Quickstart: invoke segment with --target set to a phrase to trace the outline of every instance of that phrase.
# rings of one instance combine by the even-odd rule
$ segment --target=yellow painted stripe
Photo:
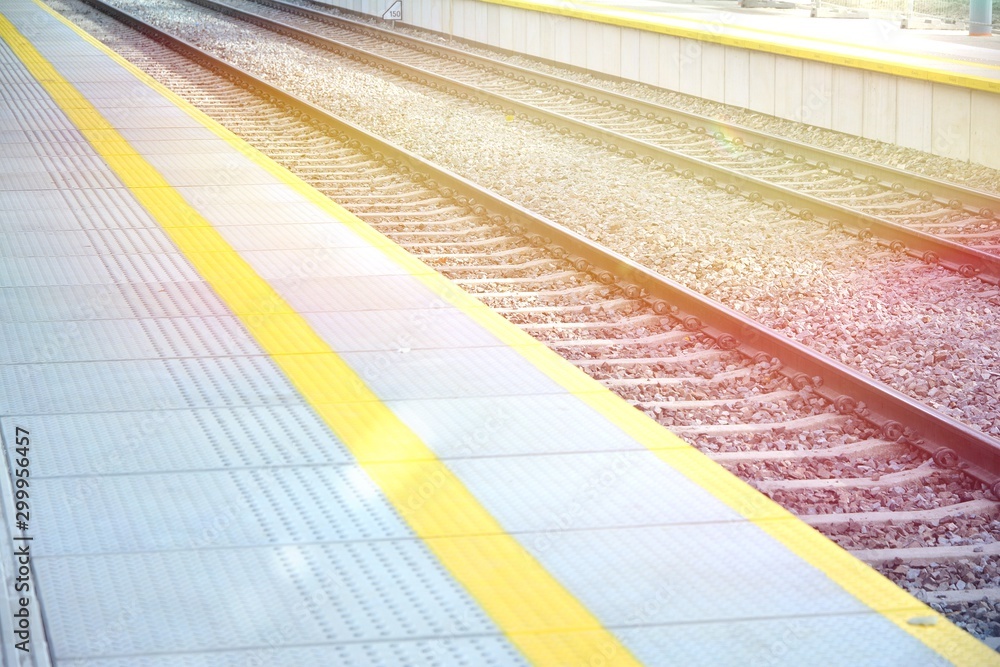
[[[445,303],[461,309],[505,344],[511,346],[549,377],[574,394],[666,462],[773,537],[792,552],[821,571],[871,609],[878,612],[954,664],[964,667],[1000,667],[1000,656],[858,560],[686,443],[585,375],[546,347],[438,274],[427,274],[425,265],[395,245],[386,246],[384,236],[282,168],[134,66],[58,15],[59,19],[214,132],[274,176],[372,242],[420,280]],[[370,438],[374,444],[361,446],[369,461],[391,461],[397,457],[415,457],[421,453],[412,451],[375,451],[380,437],[368,429],[357,436]],[[915,616],[936,618],[934,626],[916,626],[906,622]],[[423,500],[419,492],[405,499],[406,507],[418,507]],[[615,644],[603,645],[602,656],[619,655]],[[370,414],[371,404],[353,404],[349,408]],[[353,419],[354,424],[370,424],[370,416]],[[437,481],[433,473],[423,476],[422,481]],[[327,406],[328,410],[344,410],[343,406]],[[422,454],[435,461],[432,452]]]
[[[504,343],[513,346],[540,369],[638,442],[652,451],[662,460],[768,534],[797,556],[825,574],[855,598],[954,664],[963,667],[1000,667],[1000,655],[909,594],[764,495],[743,482],[684,441],[605,389],[597,382],[558,358],[546,347],[487,309],[468,295],[464,295],[471,303],[456,295],[453,302]],[[935,625],[914,625],[908,621],[917,618],[935,618]]]
[[[479,0],[484,2],[537,12],[575,18],[706,42],[884,73],[892,75],[996,93],[1000,93],[1000,78],[961,73],[943,68],[948,65],[956,65],[986,72],[1000,71],[1000,66],[983,64],[951,58],[899,52],[891,49],[810,37],[807,44],[796,45],[807,40],[797,36],[748,26],[723,26],[725,31],[710,29],[721,25],[710,21],[655,14],[651,12],[577,0],[570,4],[537,3],[530,0]],[[871,56],[871,52],[885,54],[884,60]],[[755,33],[766,37],[753,37]]]
[[[139,201],[161,225],[187,259],[238,316],[289,379],[349,449],[414,530],[450,572],[469,591],[513,643],[535,664],[550,666],[601,664],[631,666],[639,664],[621,643],[496,522],[449,469],[379,399],[352,370],[271,287],[226,242],[105,119],[9,22],[0,14],[0,35]]]

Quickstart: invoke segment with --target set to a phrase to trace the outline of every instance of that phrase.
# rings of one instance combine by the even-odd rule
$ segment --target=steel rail
[[[863,240],[871,238],[879,244],[896,252],[904,252],[927,263],[937,263],[966,277],[977,277],[990,284],[1000,285],[1000,256],[990,254],[792,189],[691,156],[501,95],[319,35],[211,0],[187,0],[193,4],[257,25],[265,29],[417,82],[523,118],[555,130],[558,122],[562,133],[574,133],[580,138],[588,137],[615,152],[622,152],[630,156],[639,156],[668,171],[677,171],[685,177],[694,179],[696,174],[703,174],[698,180],[704,185],[724,190],[752,201],[765,203],[778,211],[785,211],[804,220],[824,222],[833,229],[841,229]]]
[[[242,87],[300,114],[300,119],[337,134],[387,158],[387,164],[431,187],[471,194],[469,202],[477,213],[488,215],[493,222],[525,236],[536,246],[543,246],[572,263],[579,270],[589,271],[603,284],[617,283],[630,298],[642,297],[652,304],[655,312],[677,318],[691,331],[700,331],[713,338],[721,349],[736,350],[751,360],[779,359],[783,365],[781,372],[799,389],[808,387],[831,402],[843,414],[855,413],[880,428],[883,437],[892,441],[904,440],[928,452],[942,467],[959,467],[985,484],[1000,499],[1000,441],[933,410],[918,401],[770,329],[737,312],[643,266],[462,177],[252,75],[101,0],[81,0],[88,5],[157,40],[190,59],[238,83]]]
[[[447,59],[464,61],[478,67],[500,71],[508,77],[543,87],[550,87],[596,99],[604,98],[621,111],[636,109],[640,115],[659,117],[669,123],[679,119],[695,129],[702,128],[717,139],[752,146],[758,143],[765,152],[782,151],[777,157],[788,154],[801,157],[810,164],[847,165],[831,172],[857,177],[864,175],[867,183],[877,183],[896,192],[905,192],[925,200],[929,198],[941,204],[987,218],[1000,217],[1000,196],[896,168],[746,127],[626,95],[493,59],[351,19],[279,0],[251,0],[256,3],[333,25],[348,25],[349,29],[428,53],[443,54]],[[337,7],[338,12],[356,12]]]

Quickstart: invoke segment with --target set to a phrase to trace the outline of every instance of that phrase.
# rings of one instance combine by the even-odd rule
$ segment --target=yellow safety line
[[[615,7],[598,3],[577,0],[571,5],[553,5],[536,3],[529,0],[479,0],[486,3],[563,16],[735,47],[883,73],[904,77],[992,92],[1000,94],[1000,79],[933,69],[881,60],[863,55],[853,55],[834,52],[833,48],[878,52],[902,58],[909,58],[946,64],[956,64],[974,69],[1000,70],[1000,66],[983,64],[938,56],[905,54],[890,49],[810,37],[810,41],[826,45],[829,51],[820,53],[812,46],[798,46],[710,31],[705,26],[713,25],[712,21],[671,16],[663,16],[636,9]],[[748,26],[731,26],[732,30],[765,35],[794,41],[803,39],[795,36]],[[695,23],[695,27],[684,27],[676,23]],[[595,9],[579,8],[573,5],[581,5]]]
[[[367,387],[361,379],[224,239],[33,46],[1,13],[0,35],[136,198],[154,217],[194,267],[241,320],[254,337],[352,453],[413,529],[456,579],[461,582],[507,636],[534,664],[550,666],[605,664],[632,666],[640,664],[602,624],[500,525],[422,441]]]
[[[449,304],[461,310],[503,342],[519,352],[537,368],[579,398],[670,465],[777,540],[783,546],[825,574],[853,596],[953,663],[962,667],[1000,666],[999,655],[903,590],[742,481],[567,362],[558,355],[440,275],[427,272],[427,266],[395,245],[385,245],[386,238],[277,164],[60,15],[33,0],[146,83],[306,199],[323,208],[361,236],[367,238]],[[437,463],[432,451],[407,452],[415,457],[419,454]],[[934,624],[910,624],[912,618],[933,619]],[[609,644],[602,655],[618,655]],[[406,500],[411,506],[415,502],[412,496]]]
[[[637,16],[650,26],[658,25],[667,26],[672,22],[694,24],[698,29],[699,33],[710,32],[706,27],[717,26],[742,32],[755,33],[789,40],[793,42],[808,42],[810,46],[804,48],[811,52],[811,46],[817,43],[864,52],[872,51],[902,58],[914,58],[936,62],[962,65],[974,68],[1000,71],[1000,65],[986,64],[950,57],[926,54],[913,54],[899,51],[894,49],[813,36],[801,37],[792,34],[759,28],[748,25],[728,25],[718,21],[655,13],[636,8],[623,8],[587,0],[574,0],[574,4],[610,12],[618,12]],[[483,0],[503,5],[508,2],[524,2],[537,10],[548,5],[533,3],[529,0]]]

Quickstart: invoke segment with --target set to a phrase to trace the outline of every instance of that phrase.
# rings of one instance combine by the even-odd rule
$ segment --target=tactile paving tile
[[[66,130],[73,130],[74,126],[61,110],[56,109],[46,103],[44,96],[39,96],[33,99],[25,99],[14,105],[8,106],[8,110],[17,118],[22,130],[51,130],[55,129]]]
[[[157,253],[167,254],[176,252],[176,248],[162,229],[131,229],[127,230],[113,229],[87,230],[88,238],[93,246],[101,248],[101,254],[110,255],[120,254]]]
[[[177,188],[186,188],[190,190],[212,193],[220,187],[239,187],[250,188],[273,183],[274,178],[261,168],[244,164],[225,167],[204,167],[195,159],[186,162],[186,166],[166,170],[156,163],[161,159],[181,157],[170,154],[147,156],[147,159],[167,181]]]
[[[179,186],[175,188],[188,202],[194,203],[203,215],[215,220],[215,214],[235,204],[245,204],[249,201],[258,202],[265,206],[271,204],[301,204],[303,199],[288,186],[282,183],[271,183],[262,185],[248,186],[234,186],[216,189],[211,191],[211,197],[205,197],[205,188]],[[246,224],[246,222],[234,221],[234,224]],[[274,220],[270,220],[268,224],[274,224]],[[214,208],[208,206],[209,201]],[[220,227],[225,225],[220,221]]]
[[[132,307],[136,316],[163,317],[207,316],[231,316],[231,312],[221,301],[211,287],[200,281],[186,282],[122,284],[117,285],[123,297]]]
[[[121,295],[120,290],[134,286],[110,285],[60,285],[56,286],[9,288],[0,288],[0,321],[11,322],[55,321],[116,318],[126,318],[133,315],[133,309]]]
[[[143,138],[132,137],[129,142],[135,151],[145,156],[183,154],[190,152],[207,153],[228,150],[229,146],[224,140],[211,133],[197,132],[197,128],[168,128],[160,130],[153,136],[143,135]],[[137,130],[133,130],[131,134],[136,134]],[[170,136],[178,136],[172,140]]]
[[[205,219],[211,221],[216,230],[223,238],[227,238],[226,229],[230,225],[247,226],[256,224],[274,226],[276,220],[284,220],[296,211],[296,204],[281,200],[288,199],[287,194],[274,191],[268,193],[267,199],[260,201],[260,207],[253,211],[234,203],[229,203],[233,190],[244,190],[246,186],[228,186],[228,177],[224,174],[214,174],[199,187],[176,187],[175,189],[193,209]],[[242,203],[253,200],[252,195],[248,192]],[[265,185],[260,187],[271,188]]]
[[[253,649],[270,646],[426,640],[433,637],[496,636],[496,629],[458,584],[445,573],[422,544],[415,540],[374,541],[245,548],[225,548],[38,558],[34,560],[39,581],[64,600],[86,601],[87,613],[81,614],[76,604],[47,604],[47,620],[56,656],[66,660],[110,655]],[[128,615],[128,629],[101,647],[96,643],[123,614]]]
[[[108,258],[107,262],[117,282],[140,283],[192,282],[199,281],[200,276],[183,255],[178,252],[155,254],[137,254],[126,257],[118,256]]]
[[[353,463],[337,466],[304,466],[87,477],[35,478],[36,500],[32,505],[36,538],[32,548],[39,557],[124,552],[210,548],[223,547],[412,538],[412,534],[364,471]]]
[[[34,143],[33,146],[36,155],[40,157],[79,157],[91,154],[92,148],[84,141],[81,136],[73,140],[66,140],[55,143],[51,142]]]
[[[48,216],[49,211],[59,211],[66,210],[66,202],[61,191],[52,190],[26,191],[9,191],[0,189],[0,210],[5,211],[4,230],[9,231],[20,229],[30,230],[37,229],[34,222],[45,220]]]
[[[148,254],[165,254],[176,253],[176,249],[161,230],[146,229],[132,230],[105,230],[73,229],[43,230],[35,228],[28,230],[6,231],[0,232],[0,256],[13,257],[53,257],[83,255]],[[66,220],[67,226],[77,223],[78,218],[70,210],[58,213]],[[52,214],[46,214],[45,219],[53,218]]]
[[[126,320],[85,320],[52,322],[0,324],[0,364],[26,364],[125,359],[149,359],[159,357],[157,348],[147,337],[138,322]]]
[[[199,282],[153,283],[101,285],[67,285],[14,288],[0,288],[0,321],[17,322],[111,319],[128,318],[145,315],[154,318],[196,316],[230,316],[230,312],[207,285]]]
[[[429,310],[383,311],[350,311],[310,314],[305,316],[311,327],[338,352],[386,350],[403,354],[414,349],[448,349],[495,346],[499,344],[495,336],[479,327],[459,310],[447,308]]]
[[[53,58],[49,61],[57,66],[60,73],[70,81],[84,81],[92,83],[117,83],[123,80],[121,72],[97,67],[90,63],[78,63],[74,60],[78,57],[75,53],[72,58]],[[118,65],[111,63],[116,67]]]
[[[625,435],[620,429],[590,410],[581,412],[579,398],[568,394],[527,395],[488,397],[466,397],[426,400],[397,400],[386,402],[396,415],[410,428],[442,459],[589,452],[645,451],[644,447]]]
[[[189,406],[192,402],[172,378],[169,362],[151,361],[58,364],[38,363],[0,366],[0,377],[6,390],[0,398],[0,409],[5,414],[58,414],[62,413],[122,410],[141,410],[165,402],[172,405]]]
[[[414,349],[407,352],[342,352],[341,356],[376,394],[386,401],[405,399],[563,393],[567,390],[529,364],[516,350],[506,347],[478,347],[445,350],[425,349]]]
[[[99,172],[111,178],[105,178],[107,184],[103,182],[98,186],[85,186],[89,187],[113,187],[110,183],[113,179],[116,186],[118,181],[114,179],[103,160],[92,153],[74,152],[69,154],[57,155],[48,155],[42,152],[36,159],[37,163],[45,170],[51,172]]]
[[[409,271],[389,258],[380,249],[369,247],[350,247],[348,248],[322,248],[304,251],[284,251],[280,250],[264,251],[244,251],[239,254],[254,268],[257,274],[266,279],[295,277],[312,278],[332,278],[358,276],[397,275],[409,275]],[[426,273],[433,273],[433,269],[426,267]]]
[[[38,84],[27,71],[13,64],[17,62],[16,58],[10,50],[5,42],[0,45],[0,61],[3,65],[0,69],[0,82],[7,86],[23,85],[32,86]]]
[[[7,257],[60,257],[80,255],[94,255],[99,254],[99,250],[94,247],[85,231],[60,230],[44,232],[36,231],[0,232],[0,256]]]
[[[17,287],[48,286],[78,284],[107,285],[117,282],[102,258],[95,256],[65,256],[63,257],[8,257],[0,266],[0,287]]]
[[[0,366],[0,379],[6,391],[0,397],[0,413],[5,414],[52,414],[76,412],[143,410],[152,405],[169,404],[187,408],[298,404],[303,400],[269,359],[256,357],[177,359],[132,361],[107,361],[96,363],[77,363],[14,365]]]
[[[42,172],[20,171],[13,171],[11,172],[0,172],[0,190],[15,191],[57,189],[59,186],[51,175]]]
[[[270,279],[269,283],[298,313],[320,312],[375,310],[396,310],[442,308],[449,307],[428,289],[408,276],[391,275],[387,276],[365,276],[330,278],[304,278]]]
[[[3,105],[0,105],[0,113],[3,113],[5,108],[9,108],[32,101],[44,101],[48,96],[42,87],[33,81],[26,81],[4,80],[11,78],[6,76],[9,72],[5,71],[0,80],[4,85],[0,90],[0,100],[3,100]],[[0,57],[0,63],[4,58]]]
[[[476,458],[448,461],[448,467],[473,491],[477,498],[509,533],[522,533],[700,522],[718,522],[743,520],[736,512],[718,502],[710,493],[668,466],[650,451],[609,453],[578,453],[571,455]]]
[[[669,590],[672,602],[648,614],[649,625],[759,618],[761,609],[767,609],[770,616],[831,615],[870,613],[870,608],[848,594],[823,573],[811,567],[751,523],[741,522],[699,523],[578,531],[570,529],[545,531],[524,536],[521,542],[597,616],[610,626],[626,625],[633,610],[641,608],[652,591]]]
[[[227,186],[241,182],[234,176],[241,174],[253,174],[258,178],[262,178],[264,183],[274,183],[274,178],[261,167],[246,160],[242,154],[236,153],[226,144],[217,144],[216,150],[196,151],[193,145],[184,153],[157,154],[146,158],[153,167],[175,185],[192,185],[192,187],[202,187],[219,177]],[[202,170],[213,173],[202,175],[191,183],[177,182],[172,176],[178,172],[189,172],[194,170]]]
[[[56,31],[62,31],[66,36],[73,37],[73,33],[63,26],[55,26],[55,30],[49,27],[43,31],[39,32],[37,37],[33,38],[33,43],[44,48],[46,58],[61,71],[62,67],[83,67],[107,73],[116,73],[124,79],[129,77],[123,66],[113,59],[109,59],[103,54],[77,39],[61,39]]]
[[[147,148],[169,144],[174,144],[167,153],[179,150],[178,141],[181,146],[191,146],[188,142],[204,140],[209,141],[221,141],[218,136],[201,126],[191,126],[189,127],[148,128],[133,128],[120,132],[124,137],[135,148],[144,154],[147,152]]]
[[[6,132],[23,131],[27,128],[26,127],[17,116],[4,109],[4,113],[0,113],[0,131]]]
[[[776,667],[798,665],[897,667],[907,665],[944,667],[953,663],[925,650],[915,638],[901,637],[896,627],[886,619],[872,613],[831,617],[770,618],[757,620],[728,620],[711,623],[686,623],[662,626],[650,625],[647,618],[659,608],[679,603],[668,588],[650,591],[647,601],[633,610],[631,627],[617,629],[617,635],[626,641],[633,653],[646,665],[681,665],[693,667]]]
[[[157,94],[148,87],[129,75],[125,80],[111,84],[106,82],[96,83],[84,81],[75,81],[74,85],[84,96],[95,102],[100,101],[101,106],[135,107],[140,105],[144,107],[154,106],[169,107],[174,107],[174,103]]]
[[[133,321],[141,328],[145,336],[152,342],[160,358],[214,357],[233,356],[263,356],[263,352],[236,317],[188,317],[181,318],[138,319]]]
[[[3,155],[0,155],[0,173],[11,173],[19,171],[23,171],[26,165],[27,161],[36,158],[35,154],[33,150],[29,153],[25,155],[14,155],[12,152],[5,150]]]
[[[36,196],[23,198],[21,203],[28,205],[32,203],[37,203],[47,207],[35,210],[13,209],[4,209],[7,213],[3,228],[8,232],[18,232],[53,233],[67,231],[77,231],[80,227],[80,213],[64,208],[61,196],[57,199],[48,199]],[[54,195],[62,194],[57,191],[36,191],[36,194],[48,192]],[[0,190],[0,200],[4,193]],[[0,207],[4,206],[0,201]]]
[[[70,144],[76,146],[86,145],[86,141],[80,131],[74,127],[68,127],[66,128],[46,128],[38,130],[25,130],[32,141],[41,143],[52,144]]]
[[[34,440],[47,445],[36,449],[32,461],[34,473],[39,479],[56,476],[84,478],[88,476],[281,466],[340,465],[354,462],[353,458],[310,408],[301,405],[189,410],[163,400],[141,411],[67,414],[5,418],[2,422],[7,437],[12,437],[16,424],[30,422]],[[75,443],[71,448],[59,445],[70,442]]]
[[[27,133],[19,130],[15,131],[9,130],[0,130],[0,145],[4,145],[6,151],[8,147],[17,147],[23,145],[30,145],[30,142]]]
[[[239,251],[276,250],[313,250],[318,249],[371,247],[370,243],[362,239],[345,225],[337,222],[326,222],[328,215],[306,204],[297,208],[280,205],[263,206],[253,212],[247,208],[229,211],[229,216],[235,218],[242,215],[244,224],[221,227],[219,232],[233,248]],[[318,221],[312,224],[294,224],[284,223],[276,230],[273,222],[279,215],[284,219],[301,220],[307,223],[310,217]],[[386,246],[390,243],[386,238]],[[213,220],[219,219],[213,215]]]
[[[79,170],[62,169],[50,172],[50,176],[59,188],[112,188],[120,186],[119,182],[109,175],[97,170]]]
[[[101,189],[81,188],[77,189],[65,189],[60,191],[68,205],[78,212],[78,228],[102,230],[107,229],[160,229],[159,225],[150,216],[134,199],[125,188],[117,188],[113,190]]]
[[[8,130],[19,129],[24,132],[41,131],[72,131],[73,126],[67,118],[60,112],[43,106],[44,100],[34,99],[25,101],[20,108],[6,107],[6,113],[0,114],[0,127]]]
[[[528,664],[505,640],[491,636],[453,637],[422,640],[397,640],[386,642],[327,645],[316,647],[286,647],[274,648],[267,646],[241,651],[214,651],[209,653],[174,654],[151,656],[130,656],[126,658],[104,658],[97,660],[60,660],[59,667],[261,667],[265,665],[273,667],[328,667],[332,665],[378,667],[515,667]]]
[[[236,318],[186,317],[150,319],[98,319],[94,320],[0,323],[0,364],[24,364],[116,360],[125,360],[264,355]]]
[[[198,210],[204,215],[217,222],[220,231],[236,248],[241,238],[254,239],[261,250],[281,250],[319,245],[337,247],[359,247],[371,245],[360,241],[358,234],[332,215],[309,200],[302,198],[286,202],[280,199],[281,193],[275,191],[272,196],[256,205],[245,203],[222,203],[207,197],[201,197],[196,203]],[[258,249],[247,245],[246,250]],[[274,245],[264,245],[268,240]],[[389,245],[387,239],[382,245]]]
[[[138,104],[128,107],[117,107],[113,105],[101,104],[100,109],[103,116],[119,130],[122,135],[128,138],[128,130],[132,128],[150,129],[195,127],[201,129],[204,133],[209,131],[184,110],[174,105],[166,104]],[[108,80],[119,82],[132,77],[128,74],[108,73]]]
[[[29,86],[38,84],[23,67],[19,67],[19,61],[5,42],[0,44],[0,83],[2,83],[4,88],[11,91],[6,97],[16,99],[16,90],[15,86]]]

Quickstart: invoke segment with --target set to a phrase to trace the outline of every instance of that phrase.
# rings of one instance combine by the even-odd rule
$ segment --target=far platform
[[[742,9],[736,0],[711,0],[710,4],[655,0],[625,0],[619,3],[582,0],[407,0],[403,5],[403,22],[438,34],[550,61],[600,76],[625,79],[726,105],[730,109],[707,112],[725,117],[741,109],[1000,170],[1000,36],[972,37],[959,32],[904,30],[889,20],[809,18],[805,10]],[[387,9],[388,0],[321,0],[323,4],[378,18]]]

